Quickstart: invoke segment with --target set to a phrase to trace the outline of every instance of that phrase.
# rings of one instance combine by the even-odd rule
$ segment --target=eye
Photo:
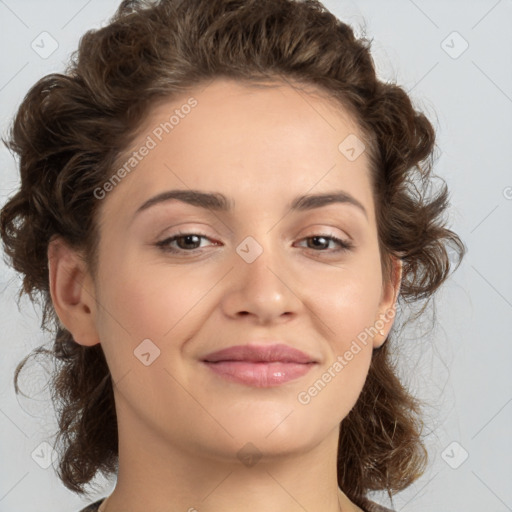
[[[174,235],[156,243],[155,245],[167,252],[175,253],[184,252],[195,252],[201,250],[197,246],[198,242],[200,245],[200,239],[206,239],[211,240],[207,236],[201,233],[192,233],[180,232]],[[180,247],[176,248],[171,246],[175,241]]]
[[[209,237],[201,233],[194,233],[180,232],[154,244],[164,251],[172,253],[190,253],[201,252],[200,244],[202,239],[211,240]],[[317,234],[301,239],[301,242],[311,240],[314,244],[308,244],[307,248],[312,249],[316,252],[338,253],[338,252],[351,250],[354,246],[352,242],[341,239],[332,235],[322,234]],[[331,242],[337,244],[339,248],[329,251],[321,249]],[[172,246],[175,242],[178,246],[177,248]]]
[[[314,252],[324,252],[337,253],[341,251],[346,251],[350,250],[354,247],[353,243],[347,240],[343,240],[339,238],[332,235],[322,234],[317,234],[305,238],[301,241],[313,240],[314,242],[312,246],[309,243],[307,248],[318,248],[322,249],[322,246],[328,245],[329,242],[333,242],[337,244],[339,248],[334,250],[328,251],[322,250]]]

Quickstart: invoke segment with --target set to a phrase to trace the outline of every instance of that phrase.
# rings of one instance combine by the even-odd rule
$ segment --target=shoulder
[[[106,498],[103,498],[87,506],[79,511],[80,512],[97,512],[98,509],[101,504],[105,499]]]

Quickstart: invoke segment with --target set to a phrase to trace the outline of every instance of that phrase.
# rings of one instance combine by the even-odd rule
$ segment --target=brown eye
[[[318,252],[335,252],[345,251],[349,250],[353,248],[353,244],[351,242],[342,240],[334,236],[330,235],[325,235],[319,234],[304,238],[303,241],[311,240],[312,242],[310,245],[309,242],[307,248],[315,250]],[[328,246],[331,241],[335,243],[340,247],[337,249],[329,251],[321,250],[316,250]]]
[[[156,243],[155,245],[167,252],[177,253],[182,252],[193,252],[202,250],[200,247],[201,239],[211,240],[207,236],[200,233],[181,233],[181,232]],[[177,248],[171,246],[175,241],[178,246]]]

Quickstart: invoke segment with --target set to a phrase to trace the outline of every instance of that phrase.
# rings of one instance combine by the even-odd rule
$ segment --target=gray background
[[[415,392],[431,404],[426,413],[431,464],[422,479],[395,497],[395,509],[406,512],[478,511],[495,512],[512,511],[512,459],[511,455],[512,397],[511,347],[512,319],[512,243],[510,232],[512,205],[512,55],[512,0],[453,1],[400,0],[372,1],[325,0],[324,4],[344,21],[352,25],[358,34],[373,38],[372,51],[381,79],[396,81],[409,92],[417,108],[425,112],[437,130],[439,153],[436,172],[446,180],[451,192],[450,224],[470,250],[463,264],[442,289],[435,302],[438,323],[432,331],[420,324],[405,332],[401,364],[403,376]],[[81,508],[87,502],[67,490],[55,476],[51,463],[51,436],[55,428],[55,418],[43,389],[34,400],[15,396],[11,379],[15,364],[33,348],[51,339],[39,331],[40,311],[24,298],[19,311],[14,300],[21,280],[2,262],[0,266],[0,318],[2,333],[2,357],[0,363],[0,512],[67,512]],[[0,0],[0,110],[1,130],[4,137],[11,118],[29,87],[44,74],[61,71],[85,30],[103,25],[118,5],[117,0]],[[2,204],[18,185],[14,160],[3,146],[0,152],[0,194]],[[24,380],[27,393],[33,395],[44,387],[44,367],[33,364]],[[98,498],[107,494],[115,484],[98,478]],[[47,57],[53,43],[59,47]],[[387,503],[380,494],[375,499]]]

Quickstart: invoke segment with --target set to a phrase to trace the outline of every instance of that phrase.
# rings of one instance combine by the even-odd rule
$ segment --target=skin
[[[384,342],[393,322],[387,319],[382,328],[308,404],[301,404],[296,397],[324,374],[360,334],[393,309],[400,286],[401,266],[395,261],[396,278],[385,287],[382,281],[375,215],[366,151],[351,162],[337,147],[351,133],[363,139],[350,116],[314,89],[299,90],[287,82],[276,82],[273,88],[256,88],[226,79],[218,79],[173,101],[164,101],[153,107],[131,149],[140,148],[155,128],[192,95],[199,103],[101,202],[98,275],[92,277],[81,255],[56,238],[49,246],[51,296],[59,318],[78,343],[89,347],[101,342],[113,379],[119,434],[119,471],[116,487],[106,504],[107,512],[177,511],[326,512],[359,510],[337,486],[336,463],[339,424],[357,401],[366,378],[373,350]],[[199,362],[209,352],[257,339],[281,341],[313,355],[320,361],[306,375],[276,387],[257,388],[224,380]],[[170,189],[198,189],[205,192],[219,192],[236,201],[233,213],[218,212],[175,201],[162,202],[136,215],[137,208],[148,199]],[[309,211],[290,212],[289,204],[297,195],[345,190],[363,204],[368,216],[352,205],[336,203]],[[198,240],[171,243],[181,254],[171,254],[154,245],[180,231],[207,236]],[[264,252],[250,264],[235,251],[247,236],[253,237]],[[133,353],[144,339],[150,339],[161,352],[147,367]],[[353,250],[336,252],[337,244],[322,239],[316,246],[310,237],[325,234],[354,242]],[[236,454],[243,446],[262,455],[255,465],[244,464]]]

